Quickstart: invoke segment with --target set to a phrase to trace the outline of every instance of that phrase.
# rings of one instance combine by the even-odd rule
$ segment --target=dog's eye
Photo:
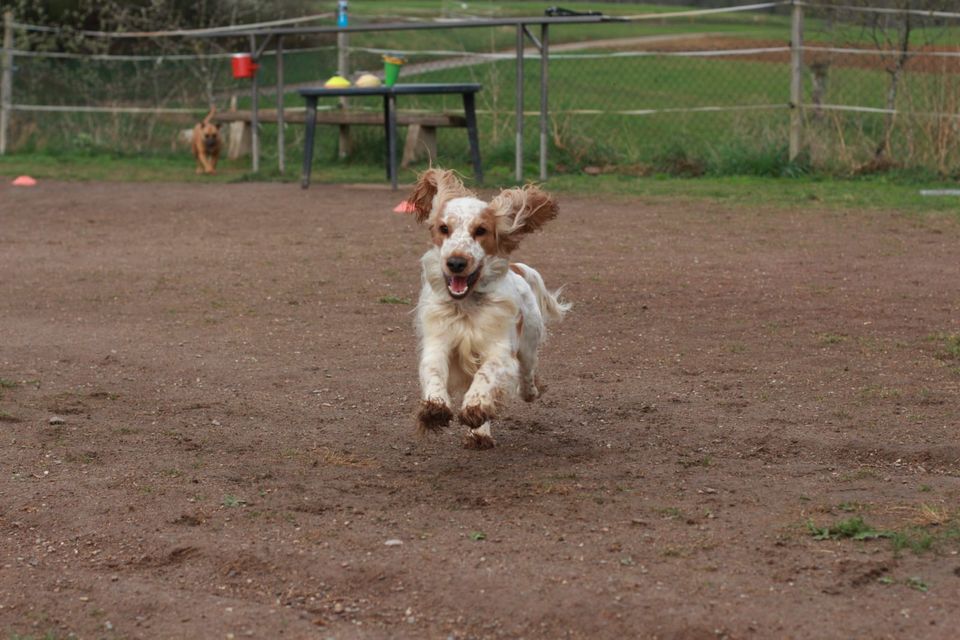
[[[440,233],[444,235],[448,235],[449,233],[449,229],[447,225],[440,225],[439,230]]]
[[[479,237],[484,235],[488,232],[487,231],[485,227],[478,227],[475,231],[474,233],[475,237]]]

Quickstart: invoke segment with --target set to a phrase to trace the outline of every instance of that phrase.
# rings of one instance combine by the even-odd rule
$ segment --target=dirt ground
[[[460,426],[424,440],[415,436],[413,415],[418,396],[412,312],[427,233],[391,210],[401,196],[378,187],[267,185],[43,184],[31,189],[0,186],[0,630],[12,638],[954,638],[960,616],[960,455],[957,396],[960,379],[960,224],[955,217],[730,207],[705,202],[561,196],[561,215],[517,253],[576,305],[541,353],[547,395],[535,404],[512,404],[494,430],[498,448],[479,452],[460,448]],[[810,529],[856,518],[897,538],[817,540]]]

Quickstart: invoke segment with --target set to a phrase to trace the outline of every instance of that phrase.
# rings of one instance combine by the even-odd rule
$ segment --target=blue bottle
[[[347,7],[348,5],[347,0],[338,0],[337,7],[337,27],[348,27],[348,20]]]

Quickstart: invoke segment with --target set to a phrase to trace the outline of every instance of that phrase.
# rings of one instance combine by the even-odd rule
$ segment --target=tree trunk
[[[904,12],[901,24],[898,29],[898,49],[892,70],[887,68],[890,79],[889,87],[887,92],[886,107],[889,112],[885,115],[884,136],[876,151],[875,158],[880,159],[884,158],[889,159],[891,154],[891,138],[896,119],[895,109],[900,80],[905,66],[910,56],[909,48],[911,31],[911,13]]]

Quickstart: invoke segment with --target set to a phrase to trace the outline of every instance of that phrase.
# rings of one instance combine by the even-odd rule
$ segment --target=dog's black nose
[[[449,270],[453,273],[460,273],[465,269],[467,265],[467,260],[464,258],[455,256],[447,259],[446,264]]]

